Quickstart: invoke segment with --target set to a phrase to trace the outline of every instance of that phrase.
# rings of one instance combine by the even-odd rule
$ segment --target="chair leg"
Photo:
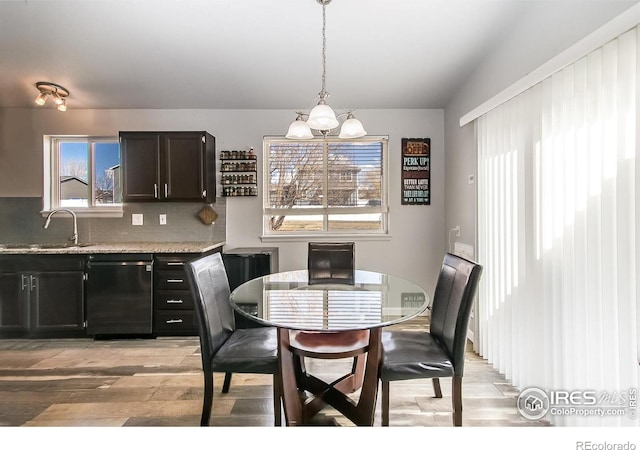
[[[282,392],[281,379],[280,375],[277,373],[273,375],[273,388],[274,410],[274,426],[281,426],[282,409]]]
[[[224,374],[226,375],[225,376],[222,389],[222,393],[228,393],[229,391],[232,375],[232,373],[228,372]]]
[[[453,413],[453,426],[462,426],[462,376],[453,376],[452,383],[452,391]]]
[[[209,424],[211,413],[213,397],[213,373],[210,371],[204,370],[204,391],[203,406],[200,426],[209,426]]]
[[[435,398],[442,398],[442,393],[439,378],[432,378],[432,382],[435,395]]]
[[[389,381],[382,381],[382,397],[381,401],[382,413],[382,427],[388,427],[389,425]]]

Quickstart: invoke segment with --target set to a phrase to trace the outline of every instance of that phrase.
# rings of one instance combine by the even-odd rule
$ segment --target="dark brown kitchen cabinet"
[[[120,138],[122,173],[123,202],[162,201],[199,201],[211,203],[215,201],[215,137],[206,132],[120,132]]]
[[[22,283],[24,275],[14,272],[8,272],[2,273],[0,269],[0,333],[5,334],[21,333],[27,331],[27,306],[23,297],[22,287]]]
[[[201,253],[191,253],[189,254],[157,254],[154,258],[154,333],[158,336],[172,336],[189,335],[194,336],[198,335],[198,327],[196,318],[194,298],[191,293],[189,284],[186,277],[185,264],[189,261],[205,255]],[[205,253],[207,254],[219,252],[220,248]]]
[[[80,336],[84,334],[84,258],[77,256],[50,255],[46,256],[3,256],[0,260],[0,335],[17,337]]]

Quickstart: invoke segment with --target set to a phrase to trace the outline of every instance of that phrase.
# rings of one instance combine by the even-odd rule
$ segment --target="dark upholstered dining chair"
[[[192,293],[195,301],[204,376],[204,393],[201,426],[208,426],[213,402],[213,372],[236,373],[273,374],[274,423],[278,427],[281,423],[281,395],[280,378],[278,374],[277,339],[276,328],[270,327],[236,329],[233,310],[230,301],[230,290],[224,265],[220,253],[215,253],[189,262],[185,266]]]
[[[452,254],[447,253],[444,258],[433,298],[429,331],[382,331],[383,358],[380,370],[380,376],[382,383],[382,426],[389,426],[389,389],[391,381],[432,378],[436,398],[442,398],[439,378],[452,377],[453,426],[462,426],[462,382],[468,324],[473,301],[483,267],[474,262]]]
[[[329,284],[333,283],[344,284],[354,284],[355,272],[355,242],[308,242],[308,275],[309,285]],[[363,354],[353,358],[352,374],[356,377],[355,385],[361,384],[364,373],[366,360]],[[304,359],[300,363],[304,371]]]
[[[309,284],[332,283],[354,284],[354,249],[355,245],[354,242],[337,243],[327,242],[308,242],[308,266]]]

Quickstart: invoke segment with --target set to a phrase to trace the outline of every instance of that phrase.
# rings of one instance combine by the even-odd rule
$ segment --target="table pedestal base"
[[[286,424],[292,426],[308,424],[311,418],[329,404],[357,425],[373,426],[378,386],[378,373],[381,356],[381,327],[369,330],[334,332],[300,332],[279,328],[278,335],[279,360],[282,383],[282,390]],[[335,359],[355,357],[356,361],[351,372],[329,383],[319,379],[306,371],[302,362],[303,357],[319,359]],[[357,402],[347,396],[361,388]]]

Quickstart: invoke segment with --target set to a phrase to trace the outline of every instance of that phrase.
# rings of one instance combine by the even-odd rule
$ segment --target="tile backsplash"
[[[122,218],[78,218],[78,227],[79,243],[144,242],[220,242],[226,240],[226,198],[218,198],[213,206],[218,216],[213,224],[205,225],[197,215],[205,204],[192,202],[182,203],[161,202],[155,203],[130,203],[123,206],[124,213]],[[42,199],[30,197],[0,197],[0,243],[51,243],[64,242],[72,233],[71,216],[61,213],[53,217],[50,226],[46,229],[42,228],[45,220],[40,212],[42,208]],[[143,214],[143,226],[132,225],[132,214]],[[166,215],[166,224],[160,225],[160,214]]]

